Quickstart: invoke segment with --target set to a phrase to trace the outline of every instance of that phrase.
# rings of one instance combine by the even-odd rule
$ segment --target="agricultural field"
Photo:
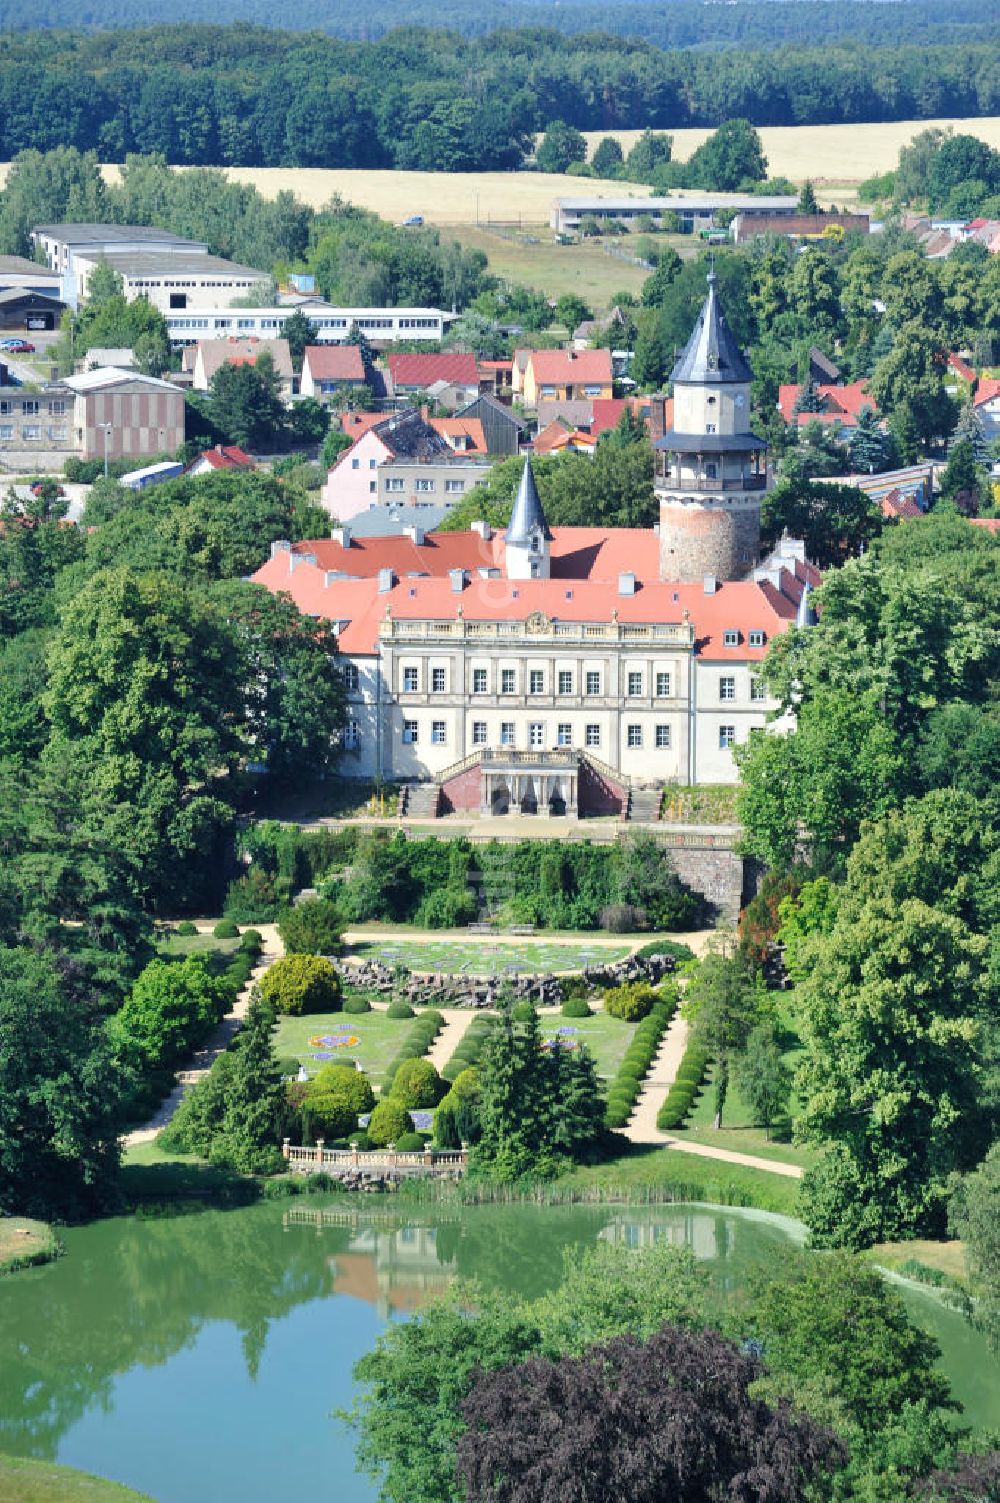
[[[844,184],[853,184],[896,167],[899,149],[920,132],[932,128],[953,128],[955,132],[976,136],[995,148],[1000,148],[1000,116],[965,119],[958,118],[870,123],[758,128],[771,174],[800,182],[808,178],[831,189]],[[706,129],[668,130],[674,141],[674,159],[685,162],[713,131]],[[607,133],[617,137],[626,153],[642,131],[584,131],[590,151]]]
[[[575,972],[593,964],[602,964],[625,958],[630,952],[630,945],[600,945],[553,943],[542,941],[509,942],[506,938],[494,943],[489,936],[467,940],[413,941],[396,938],[363,941],[351,946],[351,953],[359,958],[378,960],[388,965],[402,965],[418,973],[438,972],[479,976],[501,974],[510,969],[530,973]]]
[[[612,1017],[602,1011],[588,1018],[566,1019],[560,1015],[542,1014],[541,1025],[543,1042],[553,1041],[558,1035],[568,1042],[561,1047],[585,1045],[593,1056],[598,1074],[606,1081],[614,1076],[635,1033],[636,1025]]]
[[[368,1013],[354,1015],[341,1012],[300,1017],[282,1017],[273,1036],[274,1052],[279,1059],[296,1058],[311,1076],[327,1063],[353,1064],[357,1060],[375,1088],[380,1086],[390,1063],[404,1043],[413,1024],[413,1019],[389,1019],[384,1011],[374,1010]]]
[[[606,252],[603,241],[596,239],[573,245],[557,245],[549,230],[539,227],[532,243],[507,238],[482,226],[455,225],[452,232],[465,248],[482,251],[487,255],[491,272],[507,281],[535,288],[554,300],[564,293],[575,293],[596,309],[606,308],[615,294],[624,290],[637,295],[650,273],[647,268]],[[651,236],[658,246],[672,245],[684,259],[696,254],[701,244],[689,236],[675,235]],[[625,254],[634,254],[636,237],[615,237],[606,243]]]

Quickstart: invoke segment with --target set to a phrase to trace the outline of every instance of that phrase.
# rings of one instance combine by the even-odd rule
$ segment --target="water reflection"
[[[314,1486],[316,1476],[336,1474],[338,1503],[366,1503],[375,1495],[366,1479],[354,1477],[349,1437],[329,1419],[332,1408],[349,1401],[351,1366],[389,1319],[406,1316],[461,1276],[533,1297],[559,1283],[565,1257],[598,1239],[634,1249],[661,1242],[692,1247],[720,1290],[738,1290],[753,1263],[776,1264],[795,1242],[794,1228],[774,1217],[706,1207],[482,1207],[404,1214],[399,1208],[315,1199],[163,1220],[117,1219],[66,1232],[67,1258],[0,1282],[0,1449],[78,1464],[143,1489],[163,1503],[256,1503]],[[966,1399],[972,1424],[1000,1424],[1000,1385],[984,1344],[949,1311],[924,1321],[944,1344],[947,1370],[960,1390],[970,1365],[978,1376]],[[294,1434],[291,1448],[276,1439]]]

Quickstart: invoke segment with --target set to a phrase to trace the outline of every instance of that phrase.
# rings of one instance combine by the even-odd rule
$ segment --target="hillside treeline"
[[[859,44],[882,45],[886,30],[884,10],[863,0],[810,0],[809,5],[731,0],[727,5],[705,5],[703,0],[672,0],[668,6],[653,0],[564,0],[556,7],[542,0],[481,0],[475,5],[450,9],[449,25],[464,36],[481,36],[505,27],[550,27],[566,35],[605,30],[619,36],[639,36],[659,48],[767,47],[797,43],[809,45],[846,40]],[[246,23],[325,32],[342,38],[371,41],[402,25],[437,26],[442,14],[434,0],[387,0],[374,11],[338,0],[300,0],[293,13],[277,12],[269,0],[174,0],[169,11],[174,22]],[[910,45],[989,41],[996,31],[994,0],[910,0],[894,6],[893,23],[897,39]],[[61,0],[12,0],[5,9],[5,26],[14,31],[60,28],[100,30],[158,24],[164,11],[160,0],[106,0],[92,8]]]
[[[25,149],[71,145],[117,162],[130,153],[159,153],[179,164],[323,166],[455,171],[514,169],[530,154],[533,134],[557,118],[582,128],[673,128],[714,125],[739,116],[762,126],[1000,114],[1000,51],[995,44],[880,48],[782,46],[773,51],[663,52],[643,41],[596,34],[568,37],[552,31],[500,31],[485,39],[466,39],[453,32],[406,28],[367,45],[311,34],[248,28],[179,25],[92,34],[44,31],[8,35],[0,54],[0,152],[8,158]]]

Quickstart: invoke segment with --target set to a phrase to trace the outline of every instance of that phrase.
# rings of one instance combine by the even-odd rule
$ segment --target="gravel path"
[[[477,1014],[476,1009],[438,1009],[445,1020],[445,1025],[431,1046],[426,1056],[440,1074]]]

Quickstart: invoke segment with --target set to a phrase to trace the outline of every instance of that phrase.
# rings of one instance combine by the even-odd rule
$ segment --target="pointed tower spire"
[[[719,300],[713,259],[707,278],[708,293],[693,331],[685,348],[675,365],[671,377],[674,383],[714,384],[719,383],[749,383],[752,379],[751,369],[729,326]]]
[[[526,458],[510,521],[506,531],[506,544],[527,545],[536,534],[546,541],[551,541],[552,536],[542,508],[529,458]]]
[[[796,627],[801,629],[816,626],[818,622],[817,612],[811,603],[812,585],[805,581],[798,606],[796,618]]]

